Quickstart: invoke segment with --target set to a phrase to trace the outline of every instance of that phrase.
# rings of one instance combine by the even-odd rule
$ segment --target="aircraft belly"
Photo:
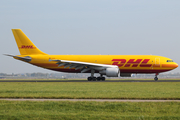
[[[75,68],[68,69],[70,68],[64,68],[64,66],[58,67],[58,65],[53,63],[33,63],[33,65],[34,65],[45,68],[46,69],[48,69],[61,72],[76,73],[81,73],[81,72],[78,68],[78,70],[73,69]],[[130,68],[126,69],[122,68],[120,68],[120,72],[123,73],[159,73],[169,71],[169,69],[163,69],[161,68],[162,69],[155,68],[157,69],[153,68],[155,69],[149,68],[145,69],[139,68],[140,69]],[[89,71],[84,72],[86,73],[91,73],[90,69]],[[97,71],[95,71],[95,73],[100,73]]]

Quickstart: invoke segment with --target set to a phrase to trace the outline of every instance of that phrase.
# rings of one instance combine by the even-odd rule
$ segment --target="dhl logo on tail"
[[[143,59],[145,60],[141,59],[138,59],[134,60],[136,59],[131,59],[127,62],[126,63],[126,59],[114,59],[111,61],[115,61],[111,64],[113,65],[117,65],[118,67],[122,67],[122,66],[126,67],[130,67],[132,64],[132,67],[138,67],[138,65],[141,67],[150,67],[153,65],[151,64],[147,64],[150,59]]]
[[[35,49],[37,48],[32,45],[21,45],[23,46],[19,47],[19,49]]]

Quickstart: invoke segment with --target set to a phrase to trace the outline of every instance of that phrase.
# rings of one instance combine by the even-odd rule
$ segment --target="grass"
[[[51,102],[45,101],[47,102],[37,102],[25,101],[21,102],[17,101],[0,101],[0,118],[1,120],[6,119],[16,119],[20,120],[29,119],[108,119],[106,120],[113,119],[132,119],[139,120],[148,119],[155,120],[153,119],[164,120],[180,119],[180,103],[178,102],[174,102],[152,103],[144,103],[142,102],[138,103],[134,103],[126,102],[128,103],[118,102]]]
[[[38,120],[45,119],[81,119],[85,120],[88,119],[103,119],[107,120],[111,119],[140,120],[147,119],[152,120],[156,119],[161,120],[180,120],[180,103],[178,102],[136,102],[87,102],[53,101],[46,101],[42,102],[32,101],[8,101],[0,100],[0,120],[11,119],[15,119],[19,120],[30,119]],[[120,99],[180,99],[180,83],[178,82],[127,82],[51,82],[42,82],[44,83],[36,82],[27,82],[11,83],[7,82],[3,83],[1,81],[0,86],[0,98],[75,98],[89,98],[115,99],[113,98]]]
[[[7,83],[0,83],[0,98],[70,98],[75,99],[82,98],[92,99],[90,98],[97,99],[99,98],[104,99],[173,99],[175,100],[180,99],[180,83],[178,82],[142,82],[109,82],[59,82],[51,83],[47,82],[43,83],[37,82],[33,82],[21,83],[23,82],[15,83],[11,83],[5,82]]]

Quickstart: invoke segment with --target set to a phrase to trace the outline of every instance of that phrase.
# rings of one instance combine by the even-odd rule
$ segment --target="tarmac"
[[[0,98],[0,100],[11,101],[43,101],[41,102],[46,101],[75,101],[73,102],[82,101],[87,101],[102,102],[180,102],[180,100],[137,100],[123,99],[18,99],[4,98]]]
[[[26,80],[0,80],[0,82],[180,82],[180,80],[160,80],[156,81],[152,80],[111,80],[99,81],[95,81],[81,80],[30,80],[24,79]]]

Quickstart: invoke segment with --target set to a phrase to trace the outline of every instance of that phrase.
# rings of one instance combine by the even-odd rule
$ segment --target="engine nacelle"
[[[99,71],[100,74],[105,75],[108,77],[118,77],[118,75],[120,72],[118,66],[117,68],[115,67],[113,68],[106,68],[105,70]]]

